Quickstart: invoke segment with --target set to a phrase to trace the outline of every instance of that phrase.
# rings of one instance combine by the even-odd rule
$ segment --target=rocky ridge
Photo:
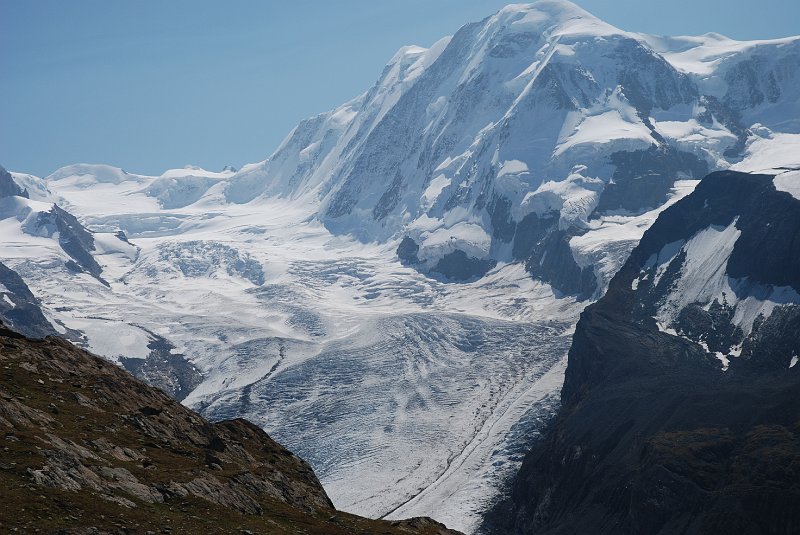
[[[583,312],[574,336],[562,394],[562,408],[547,438],[528,453],[513,490],[509,509],[499,508],[502,528],[519,533],[688,533],[796,533],[800,526],[800,407],[800,367],[796,367],[800,335],[800,308],[796,299],[800,230],[800,200],[775,188],[772,176],[722,172],[707,176],[692,194],[663,212],[614,278],[606,295]],[[692,299],[667,325],[655,319],[675,302],[676,293]],[[718,246],[699,248],[691,246],[713,237],[732,235],[736,241],[726,249]],[[714,288],[717,278],[734,287],[722,301],[714,292],[692,293],[692,288]],[[751,324],[746,318],[755,305],[760,311]],[[780,289],[780,303],[770,301]]]
[[[301,533],[455,533],[426,518],[394,522],[371,520],[336,511],[309,465],[274,441],[259,428],[240,418],[211,424],[158,390],[139,382],[117,366],[92,355],[57,337],[34,341],[0,326],[0,425],[3,431],[0,471],[0,524],[3,530],[52,533]]]

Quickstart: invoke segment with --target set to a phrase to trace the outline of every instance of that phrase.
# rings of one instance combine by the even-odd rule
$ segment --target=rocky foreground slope
[[[117,366],[92,355],[57,337],[34,341],[0,326],[0,427],[3,433],[0,465],[0,531],[34,533],[335,533],[438,534],[456,533],[426,518],[392,522],[371,520],[336,511],[309,465],[274,441],[259,428],[241,419],[210,423],[158,390],[139,382]]]
[[[800,199],[781,189],[790,177],[721,172],[707,176],[691,194],[662,213],[612,281],[606,296],[585,310],[574,334],[562,395],[563,406],[549,437],[527,455],[513,492],[511,512],[504,527],[517,533],[682,534],[717,533],[784,534],[800,532],[800,365]]]

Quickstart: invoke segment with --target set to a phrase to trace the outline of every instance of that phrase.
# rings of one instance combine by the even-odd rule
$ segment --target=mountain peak
[[[88,175],[100,182],[118,183],[126,180],[130,178],[129,174],[123,169],[109,165],[103,164],[96,164],[80,163],[62,167],[44,179],[50,181],[55,181],[71,177]]]
[[[499,13],[529,12],[536,11],[550,14],[552,16],[560,16],[564,15],[571,16],[584,16],[594,18],[590,13],[569,0],[540,0],[530,3],[521,3],[509,4],[500,9]]]
[[[499,23],[509,30],[524,33],[532,32],[556,35],[604,35],[622,33],[619,29],[603,21],[577,5],[567,0],[540,0],[534,3],[524,4],[513,4],[507,5],[490,18],[491,22]]]
[[[395,54],[389,62],[389,64],[393,64],[405,59],[411,58],[415,58],[421,54],[427,51],[429,49],[416,45],[405,45],[400,48]]]

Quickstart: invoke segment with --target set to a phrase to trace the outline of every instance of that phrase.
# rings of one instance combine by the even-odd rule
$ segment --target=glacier
[[[556,410],[571,335],[581,310],[600,295],[659,212],[690,193],[708,170],[733,169],[781,173],[780,187],[795,192],[800,146],[800,37],[741,43],[713,33],[695,37],[659,37],[619,30],[565,0],[542,0],[532,4],[512,5],[425,48],[410,45],[396,52],[373,87],[345,104],[301,122],[267,160],[216,173],[190,166],[150,177],[107,165],[75,164],[42,178],[15,172],[10,176],[29,196],[0,198],[0,259],[23,277],[57,332],[122,366],[146,359],[159,342],[202,374],[182,401],[210,418],[247,417],[310,462],[338,508],[367,516],[397,518],[425,514],[468,533],[479,530],[482,513],[498,498],[531,442]],[[36,227],[56,205],[92,236],[78,252],[56,227]]]

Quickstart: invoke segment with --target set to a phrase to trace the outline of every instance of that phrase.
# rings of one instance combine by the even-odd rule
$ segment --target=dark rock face
[[[480,259],[469,256],[463,251],[457,250],[443,256],[431,270],[432,272],[437,273],[453,281],[463,282],[479,278],[484,275],[496,265],[496,261],[489,259]]]
[[[579,91],[574,97],[568,92],[567,88],[573,89],[571,86],[582,73],[576,69],[557,63],[549,63],[542,70],[534,82],[533,88],[536,95],[530,100],[529,105],[542,104],[562,110],[577,110],[580,105],[588,101],[586,94],[580,91],[580,81],[576,86]]]
[[[598,285],[592,267],[580,267],[573,257],[569,242],[573,234],[562,230],[554,230],[545,237],[525,260],[526,270],[535,278],[548,282],[557,290],[567,294],[573,294],[583,299],[590,298]]]
[[[121,364],[136,377],[148,384],[160,389],[179,401],[183,400],[188,394],[202,382],[202,374],[188,360],[184,355],[172,353],[174,346],[162,337],[149,332],[152,339],[148,344],[151,353],[144,359],[122,357]]]
[[[576,229],[558,230],[559,214],[555,212],[541,216],[534,213],[527,214],[518,224],[511,216],[509,200],[497,196],[489,205],[493,226],[493,238],[512,244],[512,254],[515,260],[523,261],[528,272],[535,278],[551,284],[559,292],[569,295],[578,295],[582,300],[590,297],[598,287],[592,266],[582,267],[576,263],[569,245],[570,238],[581,231]],[[460,249],[443,256],[430,271],[454,282],[462,282],[480,278],[497,265],[493,258],[481,259],[471,257]],[[418,257],[419,245],[411,238],[406,235],[398,246],[397,255],[403,265],[419,265],[420,261]]]
[[[697,304],[690,304],[681,311],[677,319],[677,332],[693,340],[704,340],[710,351],[717,351],[727,355],[734,346],[741,345],[744,338],[744,334],[741,328],[733,324],[735,309],[725,302],[721,303],[716,299],[707,310]]]
[[[420,261],[417,255],[419,250],[419,246],[412,238],[405,236],[397,248],[397,255],[403,265],[411,265],[418,264]]]
[[[795,83],[800,75],[800,53],[790,53],[775,61],[765,55],[755,55],[740,61],[727,71],[725,78],[728,89],[722,100],[734,110],[740,111],[756,107],[764,103],[776,103],[782,96],[782,87],[786,88]]]
[[[762,370],[783,370],[792,365],[792,356],[800,356],[800,306],[794,305],[788,305],[777,308],[766,320],[759,316],[754,325],[753,332],[743,341],[742,358],[752,367],[756,367]]]
[[[376,205],[373,207],[372,214],[375,221],[380,221],[387,217],[392,210],[394,210],[401,198],[401,191],[403,187],[403,179],[401,174],[397,173],[387,189],[381,196]]]
[[[597,282],[592,266],[580,267],[574,259],[569,243],[570,238],[582,232],[578,229],[558,230],[559,214],[554,212],[540,216],[535,213],[528,214],[519,223],[515,222],[510,212],[510,202],[502,197],[496,197],[488,206],[492,221],[494,238],[506,243],[512,243],[512,255],[515,260],[524,262],[526,269],[532,277],[551,284],[556,291],[584,299],[591,297],[597,288]],[[462,282],[480,278],[496,266],[497,262],[493,258],[480,259],[471,257],[460,249],[443,256],[430,271],[454,282]],[[397,255],[403,265],[419,265],[419,245],[407,235],[398,246]]]
[[[623,210],[633,213],[641,213],[659,206],[665,202],[676,179],[682,175],[688,177],[704,177],[708,172],[708,166],[706,162],[689,153],[666,147],[652,147],[646,150],[614,153],[611,157],[612,164],[616,166],[611,182],[606,186],[601,195],[596,209],[596,213],[604,213],[615,210]]]
[[[118,230],[115,234],[116,237],[122,241],[126,243],[130,244],[126,234],[122,230]]]
[[[514,258],[519,259],[524,259],[530,256],[537,247],[546,236],[550,232],[558,226],[559,213],[554,212],[540,216],[535,213],[531,213],[527,215],[517,224],[512,251]]]
[[[744,150],[750,132],[742,122],[740,113],[732,109],[726,104],[722,102],[714,96],[704,95],[699,102],[705,108],[705,112],[701,113],[698,118],[703,124],[710,125],[716,120],[730,130],[733,134],[737,136],[737,142],[734,146],[729,148],[724,152],[724,156],[731,158],[738,157]]]
[[[642,275],[647,259],[675,240],[687,240],[707,226],[735,224],[741,232],[727,266],[729,276],[745,277],[757,283],[795,286],[800,252],[794,245],[800,235],[800,201],[775,189],[769,176],[722,172],[708,175],[692,194],[663,212],[611,283],[606,296],[583,312],[574,336],[562,396],[562,408],[548,437],[527,455],[514,487],[506,529],[519,533],[667,534],[743,533],[788,534],[800,531],[800,407],[800,366],[791,366],[790,356],[800,350],[800,307],[792,304],[777,307],[768,318],[757,320],[747,338],[730,322],[730,305],[716,301],[707,309],[689,305],[678,318],[686,336],[701,336],[712,350],[742,343],[742,353],[723,374],[719,362],[698,343],[659,331],[650,313],[669,286],[631,283]],[[678,254],[672,262],[683,262]],[[668,269],[661,282],[670,277]]]
[[[47,336],[58,334],[42,312],[38,301],[23,280],[17,273],[0,262],[0,303],[0,317],[4,323],[17,332],[32,338],[43,338]]]
[[[726,172],[709,174],[688,197],[663,212],[641,241],[610,286],[614,291],[609,299],[619,299],[645,326],[669,291],[674,279],[683,267],[684,257],[680,253],[667,265],[658,285],[652,283],[657,266],[647,266],[648,260],[668,245],[688,240],[698,232],[711,226],[726,227],[735,222],[736,229],[740,232],[726,265],[726,272],[736,297],[743,298],[776,286],[787,286],[800,293],[800,202],[785,192],[776,191],[771,176]],[[724,303],[717,302],[701,312],[691,305],[681,312],[676,327],[684,334],[695,340],[705,337],[721,347],[726,344],[737,345],[741,335],[731,325],[731,312]],[[635,278],[642,279],[635,291],[630,287]]]
[[[27,191],[20,187],[13,179],[10,173],[0,165],[0,198],[15,196],[29,198]]]
[[[102,268],[93,257],[91,252],[95,250],[94,239],[92,235],[73,215],[54,204],[51,211],[40,214],[37,223],[37,230],[44,230],[49,234],[58,231],[59,235],[59,243],[61,247],[74,261],[66,266],[77,272],[85,272],[107,285],[106,281],[101,277]]]
[[[789,286],[800,293],[800,204],[800,200],[796,199],[786,192],[776,192],[770,180],[749,192],[752,197],[749,210],[740,216],[736,226],[742,233],[737,242],[728,264],[728,272],[731,277],[748,277],[760,283],[778,286]]]
[[[558,212],[542,216],[532,213],[527,215],[517,224],[512,251],[514,258],[525,262],[526,269],[533,277],[549,283],[557,290],[565,294],[577,295],[581,298],[589,298],[596,291],[597,283],[592,267],[581,267],[576,263],[569,245],[570,238],[578,233],[578,229],[558,230],[559,217]]]
[[[509,244],[514,238],[516,230],[516,223],[511,214],[511,203],[506,197],[496,197],[489,207],[489,211],[491,218],[493,237]]]
[[[697,97],[697,88],[688,76],[678,71],[663,58],[634,39],[620,39],[615,51],[619,64],[624,67],[619,74],[619,81],[625,95],[637,110],[641,117],[648,117],[653,108],[668,109],[677,104],[690,102]]]
[[[309,465],[268,437],[262,430],[242,419],[210,423],[160,391],[145,385],[118,367],[54,337],[34,342],[0,326],[0,427],[4,435],[0,472],[3,505],[0,509],[0,525],[9,532],[82,533],[240,533],[389,534],[457,534],[428,519],[392,522],[366,519],[335,510]]]

